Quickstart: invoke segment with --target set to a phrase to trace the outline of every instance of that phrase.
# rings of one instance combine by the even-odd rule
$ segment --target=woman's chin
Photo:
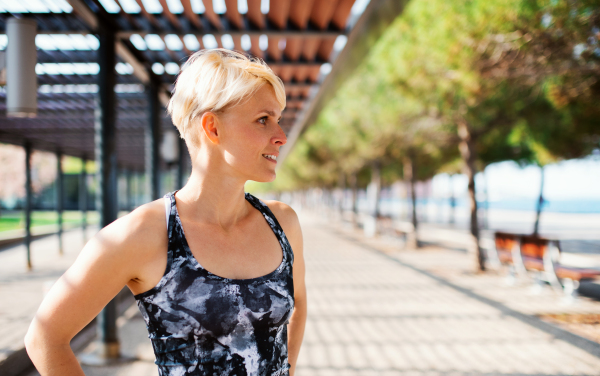
[[[273,172],[269,174],[264,174],[260,176],[257,176],[251,179],[253,181],[261,183],[267,183],[272,182],[274,181],[276,177],[276,173],[274,172]]]

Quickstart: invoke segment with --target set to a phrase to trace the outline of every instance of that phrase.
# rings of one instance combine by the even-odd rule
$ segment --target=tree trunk
[[[346,177],[345,173],[341,172],[339,173],[338,186],[337,202],[338,208],[338,212],[340,216],[340,219],[343,219],[344,205],[346,189]]]
[[[539,224],[542,210],[544,202],[545,201],[543,197],[544,181],[545,174],[544,173],[544,167],[540,165],[541,177],[540,192],[538,202],[537,201],[536,217],[533,234],[536,236],[540,235],[539,234]]]
[[[352,192],[351,196],[352,204],[352,223],[355,229],[358,227],[358,218],[357,195],[358,191],[357,182],[357,174],[358,173],[354,172],[350,174],[349,179],[349,184]]]
[[[405,182],[407,187],[410,191],[411,201],[411,220],[413,227],[413,233],[407,235],[407,248],[418,248],[419,245],[417,236],[418,224],[417,213],[416,198],[415,181],[414,166],[415,168],[414,158],[406,157],[403,160],[403,174]]]
[[[371,184],[373,184],[375,191],[373,195],[373,201],[374,199],[372,210],[372,215],[376,218],[380,217],[380,211],[379,202],[381,194],[381,170],[380,163],[376,161],[373,165],[372,172],[371,180]]]
[[[372,165],[371,170],[371,181],[367,188],[367,195],[368,215],[363,222],[363,229],[366,237],[372,237],[377,235],[377,222],[380,215],[378,202],[380,197],[381,186],[380,165],[376,160]]]
[[[459,150],[464,163],[464,172],[468,178],[468,192],[470,208],[470,230],[472,237],[471,253],[476,256],[476,266],[478,271],[485,271],[485,257],[479,243],[479,230],[475,183],[476,165],[475,167],[476,158],[475,141],[471,131],[465,121],[458,122],[458,134],[460,138]]]

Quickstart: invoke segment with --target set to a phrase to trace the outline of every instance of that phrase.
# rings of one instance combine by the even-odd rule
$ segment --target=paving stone
[[[24,347],[24,337],[31,322],[44,297],[44,290],[49,288],[53,282],[59,278],[73,262],[83,246],[83,235],[80,228],[64,232],[64,255],[58,255],[58,238],[54,236],[45,237],[32,242],[31,249],[32,271],[27,271],[26,264],[26,248],[22,245],[16,245],[0,252],[0,362],[13,352]],[[88,239],[97,231],[95,227],[88,227]]]

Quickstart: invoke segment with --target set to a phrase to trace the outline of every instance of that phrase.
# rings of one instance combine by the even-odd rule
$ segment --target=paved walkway
[[[33,271],[27,271],[26,262],[26,251],[24,245],[19,245],[0,251],[0,362],[13,352],[23,348],[23,339],[32,320],[43,298],[43,295],[74,261],[83,246],[83,233],[81,229],[74,229],[64,233],[64,253],[61,257],[58,252],[58,236],[49,236],[32,242],[31,251]],[[97,231],[96,227],[88,228],[87,235],[89,239]]]
[[[600,345],[540,320],[535,315],[550,313],[600,313],[600,303],[582,299],[575,304],[565,305],[559,296],[550,290],[534,291],[526,281],[509,287],[502,273],[473,274],[469,271],[473,262],[465,252],[430,246],[418,251],[401,251],[396,240],[388,238],[365,239],[343,226],[333,226],[324,218],[315,218],[304,212],[301,217],[305,239],[309,301],[309,316],[305,338],[298,365],[297,376],[338,375],[342,376],[369,375],[600,375]],[[157,373],[143,320],[134,305],[119,321],[123,354],[136,357],[137,361],[113,367],[84,367],[87,376],[153,376]]]

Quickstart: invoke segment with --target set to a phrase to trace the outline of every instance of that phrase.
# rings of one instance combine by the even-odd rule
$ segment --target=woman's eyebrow
[[[274,117],[276,116],[275,112],[270,110],[265,110],[267,109],[259,111],[259,113],[263,113],[262,112],[266,113],[271,116]]]
[[[259,113],[264,113],[262,112],[266,113],[272,117],[276,117],[276,113],[273,111],[267,109],[259,111]],[[281,114],[278,119],[278,120],[281,119]]]

